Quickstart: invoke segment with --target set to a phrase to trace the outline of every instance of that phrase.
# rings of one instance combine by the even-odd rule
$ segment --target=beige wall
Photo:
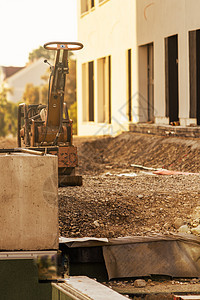
[[[133,49],[132,66],[133,73],[137,65],[136,54],[136,45],[135,20],[134,16],[135,12],[135,1],[131,0],[112,0],[104,1],[100,5],[97,0],[95,1],[96,5],[94,9],[89,12],[81,16],[80,0],[78,0],[78,40],[84,44],[84,48],[78,53],[77,74],[78,123],[78,131],[79,135],[106,134],[111,134],[127,128],[128,121],[126,117],[127,87],[127,80],[126,55],[129,48]],[[98,67],[98,59],[111,56],[111,104],[112,124],[99,123],[98,102],[98,95],[100,95],[97,80],[99,74]],[[95,111],[94,109],[95,118],[95,122],[87,122],[83,120],[83,111],[88,111],[83,107],[82,94],[82,83],[88,80],[82,80],[82,64],[94,60],[94,91]],[[137,90],[136,86],[137,78],[133,75],[133,94]]]
[[[147,122],[146,114],[148,98],[147,92],[147,44],[153,44],[153,62],[154,107],[155,123],[169,124],[169,119],[166,115],[166,97],[165,50],[165,38],[175,35],[178,35],[178,82],[179,104],[179,119],[181,125],[187,125],[196,123],[196,119],[190,119],[189,115],[190,107],[189,56],[189,43],[188,39],[189,31],[200,29],[200,20],[199,16],[200,6],[200,0],[113,0],[103,1],[102,5],[96,0],[96,7],[81,16],[80,11],[80,0],[78,0],[78,38],[84,45],[84,49],[78,53],[77,75],[78,91],[77,89],[78,103],[78,131],[80,135],[104,134],[108,133],[111,134],[128,128],[127,107],[127,50],[131,48],[132,54],[132,122]],[[97,79],[100,72],[98,70],[98,59],[111,55],[111,82],[112,124],[99,123],[98,120],[100,106],[98,100],[100,94]],[[88,78],[82,80],[82,64],[90,61],[94,61],[94,80],[95,122],[88,122],[83,117],[83,111],[87,111],[87,108],[83,107],[82,89],[82,85]]]
[[[188,32],[191,30],[200,29],[200,17],[199,19],[200,4],[200,0],[169,0],[165,1],[161,0],[137,0],[137,36],[138,46],[154,42],[154,96],[156,119],[157,122],[169,122],[165,118],[165,47],[164,40],[166,37],[178,34],[178,54],[179,62],[178,66],[179,76],[179,115],[181,124],[185,125],[196,121],[189,119],[189,55]]]

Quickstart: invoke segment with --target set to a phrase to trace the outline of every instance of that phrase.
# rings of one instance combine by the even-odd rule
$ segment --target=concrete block
[[[64,295],[68,296],[70,300],[71,299],[81,299],[85,300],[89,299],[94,300],[123,300],[127,299],[125,296],[121,295],[115,291],[108,287],[92,279],[85,276],[72,276],[64,283],[52,283],[53,288],[54,288],[61,291],[61,297],[58,299],[64,299]],[[71,297],[69,296],[73,296],[73,298]],[[53,294],[54,296],[54,291]]]
[[[58,248],[58,172],[57,157],[52,155],[38,156],[19,153],[10,155],[0,155],[0,229],[0,250],[46,250]]]

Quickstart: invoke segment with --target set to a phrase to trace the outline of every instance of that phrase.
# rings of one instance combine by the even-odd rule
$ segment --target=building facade
[[[138,79],[139,77],[138,87],[141,94],[146,98],[153,102],[155,123],[169,124],[170,122],[179,121],[182,126],[193,124],[200,125],[200,80],[199,76],[200,72],[200,53],[199,49],[200,45],[200,41],[199,37],[200,31],[200,21],[198,12],[200,8],[200,2],[197,0],[166,0],[168,1],[156,0],[152,1],[146,0],[137,0],[137,38],[138,60]],[[153,72],[153,78],[150,77]],[[146,66],[144,62],[147,62]]]
[[[127,109],[128,86],[127,85],[128,79],[133,90],[129,93],[135,93],[134,88],[137,86],[135,77],[127,79],[128,72],[127,68],[133,68],[136,64],[135,56],[132,57],[132,53],[135,52],[136,44],[135,9],[135,2],[131,0],[116,0],[104,1],[100,0],[92,1],[78,1],[78,36],[80,41],[84,44],[84,48],[78,53],[77,68],[77,88],[78,110],[78,135],[112,134],[128,128]]]
[[[200,4],[199,0],[122,0],[78,0],[78,38],[84,45],[84,49],[78,54],[77,71],[78,126],[78,135],[109,134],[114,134],[128,129],[130,123],[150,122],[158,124],[169,124],[173,122],[179,122],[183,127],[191,124],[200,125],[200,57],[200,19],[198,15]]]

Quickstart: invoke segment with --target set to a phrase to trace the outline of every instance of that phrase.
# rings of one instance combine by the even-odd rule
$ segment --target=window
[[[98,99],[97,103],[98,107],[98,114],[97,118],[99,123],[111,123],[111,57],[109,56],[98,59],[97,64],[97,77],[98,75],[97,82],[97,95]]]
[[[109,108],[108,121],[110,125],[112,120],[111,111],[111,56],[108,56],[108,72],[109,88],[108,97],[109,97],[108,99],[109,103],[108,110]]]
[[[82,100],[83,110],[82,108],[83,114],[83,121],[94,121],[94,63],[92,60],[91,62],[83,64],[82,67]]]
[[[102,4],[105,2],[110,1],[108,0],[99,0],[99,4],[103,3]]]
[[[138,108],[139,122],[145,122],[149,121],[153,122],[154,120],[154,47],[153,43],[152,43],[141,46],[139,46],[138,52],[139,70],[138,74],[139,84],[139,104]]]
[[[165,38],[165,89],[166,97],[165,95],[166,101],[166,117],[169,117],[169,123],[180,120],[179,119],[179,100],[178,73],[178,35],[175,35]]]
[[[88,71],[88,64],[86,63],[85,62],[82,66],[82,106],[83,120],[84,122],[88,121],[88,75],[87,77]]]
[[[127,52],[127,99],[128,97],[127,102],[128,105],[127,110],[128,120],[131,121],[132,121],[132,76],[131,59],[131,49],[128,49]]]
[[[192,118],[196,118],[197,120],[197,125],[200,125],[200,100],[199,102],[200,96],[200,29],[192,31],[189,32],[189,64],[190,84],[190,113],[189,117]]]
[[[95,0],[81,0],[81,14],[83,14],[87,12],[91,9],[95,7]]]
[[[197,38],[197,32],[196,30],[194,31],[190,31],[189,34],[189,61],[190,81],[190,118],[196,118],[196,114],[197,98],[197,81],[198,83],[197,76],[197,42],[196,44]]]
[[[89,62],[88,73],[89,79],[89,121],[94,121],[94,62],[92,61],[93,62]]]
[[[81,0],[81,14],[82,14],[88,11],[88,0]]]
[[[95,0],[91,0],[91,8],[95,7]]]

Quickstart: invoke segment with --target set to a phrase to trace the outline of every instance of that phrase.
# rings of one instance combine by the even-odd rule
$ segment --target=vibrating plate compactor
[[[55,66],[50,66],[50,71],[48,98],[48,105],[39,104],[29,105],[23,103],[19,105],[18,116],[18,147],[23,151],[27,150],[30,152],[34,150],[43,153],[57,155],[58,157],[58,180],[60,186],[75,185],[82,185],[82,176],[75,175],[75,169],[78,165],[77,149],[73,144],[72,125],[73,121],[69,117],[67,105],[64,101],[64,99],[66,76],[69,72],[68,55],[70,51],[79,50],[83,48],[83,44],[76,42],[52,42],[44,44],[44,48],[50,50],[56,50]]]

